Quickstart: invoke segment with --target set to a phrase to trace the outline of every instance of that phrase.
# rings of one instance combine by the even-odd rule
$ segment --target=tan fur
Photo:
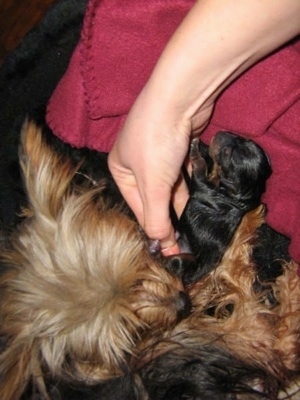
[[[278,305],[270,306],[264,292],[256,292],[253,285],[256,278],[256,267],[250,259],[257,229],[264,221],[265,207],[261,206],[245,215],[219,266],[200,281],[187,288],[193,307],[191,315],[176,325],[178,292],[182,290],[181,284],[164,271],[159,264],[150,257],[145,241],[136,223],[128,218],[119,207],[109,208],[101,195],[105,185],[102,181],[86,190],[72,185],[72,179],[80,167],[60,158],[44,144],[40,131],[32,124],[27,124],[23,131],[20,157],[31,206],[23,212],[26,216],[24,224],[15,232],[2,256],[2,261],[8,268],[0,277],[0,333],[7,341],[7,348],[0,357],[0,399],[15,400],[20,398],[29,380],[33,379],[46,399],[43,375],[75,381],[83,380],[87,383],[112,377],[121,374],[124,365],[137,371],[154,358],[172,350],[184,357],[184,350],[211,343],[221,349],[225,348],[238,358],[267,371],[283,384],[287,384],[300,374],[300,281],[297,271],[298,265],[293,261],[283,266],[284,272],[271,286]]]
[[[137,360],[133,359],[133,364],[138,369],[157,357],[167,353],[180,351],[183,358],[185,349],[189,351],[206,344],[212,344],[218,348],[228,350],[240,360],[266,371],[283,385],[287,385],[300,375],[300,281],[297,271],[298,265],[293,261],[283,265],[284,273],[271,286],[278,304],[270,307],[264,292],[255,292],[253,285],[256,278],[256,270],[251,258],[253,244],[256,239],[256,230],[264,221],[264,206],[259,207],[245,215],[235,235],[220,264],[216,269],[196,283],[189,287],[188,291],[192,301],[193,309],[190,316],[176,325],[172,332],[166,332],[158,338],[153,334],[145,340],[139,344],[141,357]]]
[[[222,337],[222,341],[229,350],[248,362],[258,365],[269,371],[280,379],[284,379],[292,374],[300,372],[299,366],[300,358],[300,281],[297,271],[298,265],[293,261],[283,266],[285,272],[271,285],[278,305],[271,307],[265,297],[264,292],[255,293],[254,282],[256,278],[256,270],[251,258],[253,244],[256,239],[256,229],[264,222],[264,207],[260,206],[245,215],[236,233],[219,266],[206,277],[189,288],[194,310],[190,318],[182,323],[182,325],[188,324],[190,329],[198,329],[204,332],[216,333]]]
[[[176,300],[183,289],[180,282],[163,270],[159,263],[150,257],[146,243],[138,226],[117,207],[113,209],[107,207],[101,194],[104,186],[101,182],[94,188],[80,190],[70,184],[79,167],[68,160],[63,160],[44,143],[39,129],[33,123],[27,123],[23,129],[20,157],[24,178],[30,201],[29,209],[25,211],[26,219],[10,240],[10,244],[1,257],[7,269],[0,277],[0,335],[6,339],[6,350],[0,355],[0,399],[18,400],[29,379],[33,379],[43,392],[42,372],[57,377],[68,377],[75,380],[90,381],[104,379],[120,374],[127,355],[134,354],[136,343],[142,333],[151,327],[169,327],[177,321]]]
[[[283,361],[288,371],[297,372],[300,376],[300,278],[297,272],[299,267],[294,261],[284,265],[284,274],[277,279],[273,289],[275,292],[278,303],[276,311],[278,315],[278,319],[276,327],[276,338],[274,347],[278,352],[279,356]]]

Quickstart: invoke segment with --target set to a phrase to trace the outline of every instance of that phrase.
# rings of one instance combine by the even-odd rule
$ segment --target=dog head
[[[271,174],[271,167],[267,156],[263,150],[254,142],[228,132],[222,132],[217,133],[212,140],[209,149],[209,154],[213,161],[214,165],[214,174],[218,176],[218,185],[230,197],[236,200],[240,205],[244,205],[248,208],[254,208],[259,205],[261,196],[265,189],[266,181]]]
[[[283,386],[297,378],[299,369],[299,330],[300,314],[298,265],[294,262],[282,263],[282,274],[264,282],[261,280],[258,288],[256,282],[260,275],[253,259],[253,249],[259,239],[258,231],[264,222],[264,208],[261,204],[259,207],[245,214],[230,244],[217,268],[198,281],[188,286],[188,291],[192,304],[192,312],[190,316],[175,327],[173,332],[179,332],[175,339],[176,343],[184,342],[187,350],[187,345],[191,345],[193,354],[200,350],[203,339],[207,337],[215,349],[210,349],[205,361],[209,361],[210,357],[222,357],[214,360],[214,367],[222,358],[224,349],[230,353],[230,360],[226,360],[221,368],[222,372],[240,364],[241,374],[244,367],[255,366],[253,372],[258,373],[257,379],[248,382],[252,388],[262,392],[253,397],[243,391],[229,398],[261,398],[276,399],[276,382]],[[185,395],[190,390],[200,391],[206,387],[200,387],[202,360],[196,360],[194,382],[192,372],[179,367],[184,361],[184,355],[176,359],[174,371],[170,373],[169,379],[174,378],[174,385],[182,385]],[[169,371],[162,371],[160,366],[173,356],[170,344],[169,349],[157,365],[152,364],[149,377],[151,385],[160,393],[168,389],[162,380],[167,379]],[[183,256],[169,259],[169,268],[182,276],[193,267],[193,259],[187,255]],[[234,370],[223,382],[227,388],[234,382]],[[219,383],[215,383],[216,393],[221,389]],[[237,386],[242,389],[244,382],[240,381]],[[170,390],[173,396],[161,398],[177,398]],[[185,335],[181,340],[180,329]],[[269,301],[272,297],[276,301]],[[244,379],[240,374],[239,379]],[[259,378],[259,370],[262,374]],[[156,379],[161,383],[160,387]]]
[[[87,382],[120,374],[127,356],[134,353],[136,342],[142,333],[151,327],[171,327],[187,307],[187,300],[180,280],[170,275],[149,253],[147,243],[137,223],[127,216],[118,205],[111,207],[112,201],[106,202],[103,192],[105,188],[105,182],[100,182],[95,186],[84,188],[72,184],[80,166],[63,159],[44,143],[40,130],[33,123],[27,123],[23,128],[20,160],[30,205],[24,212],[25,218],[18,230],[14,233],[1,257],[2,273],[0,278],[1,320],[0,336],[6,338],[6,348],[0,357],[1,387],[2,398],[18,398],[30,376],[40,381],[44,372],[54,376],[70,376]]]

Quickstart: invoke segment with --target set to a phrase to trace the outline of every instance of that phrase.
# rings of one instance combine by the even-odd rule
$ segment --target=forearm
[[[192,121],[198,111],[213,103],[217,96],[232,80],[257,61],[299,33],[300,21],[300,0],[292,0],[199,0],[195,4],[175,33],[166,47],[141,95],[143,106],[152,108],[151,113],[160,113],[169,117],[173,109],[174,118],[182,118],[187,121]]]
[[[165,255],[178,252],[169,213],[170,200],[179,216],[188,200],[188,191],[182,180],[178,181],[182,165],[188,152],[191,135],[200,132],[209,120],[216,97],[231,81],[258,60],[296,35],[299,29],[300,7],[300,0],[198,0],[171,38],[156,65],[148,81],[132,107],[109,156],[109,167],[124,197],[134,212],[149,237],[160,241]]]

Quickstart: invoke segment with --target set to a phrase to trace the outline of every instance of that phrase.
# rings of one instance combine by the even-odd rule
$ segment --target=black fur
[[[208,399],[221,400],[242,400],[275,399],[279,384],[277,380],[256,366],[247,364],[211,343],[184,346],[179,345],[152,360],[136,370],[125,372],[122,376],[94,386],[89,386],[83,383],[79,384],[56,382],[47,382],[51,400],[121,400],[204,400]],[[22,400],[46,400],[41,397],[35,397],[30,388]]]
[[[167,353],[156,359],[144,368],[142,372],[143,382],[148,391],[151,399],[159,400],[206,399],[210,398],[215,400],[234,399],[238,398],[249,399],[254,399],[269,398],[270,392],[274,389],[264,386],[269,380],[264,372],[235,358],[228,353],[216,347],[212,344],[207,344],[199,347],[195,346],[189,349],[183,348]],[[264,384],[260,392],[256,391],[253,387],[256,380]],[[273,383],[277,390],[277,383],[275,379]]]
[[[44,118],[46,105],[53,91],[66,69],[73,51],[78,41],[87,0],[59,0],[53,6],[39,25],[26,35],[21,44],[13,53],[9,55],[0,69],[0,130],[1,134],[0,153],[0,232],[12,229],[20,220],[19,213],[23,205],[26,205],[26,196],[21,178],[18,160],[18,148],[21,127],[26,116],[35,120],[42,125],[46,124]],[[262,266],[272,264],[275,256],[274,249],[278,249],[278,242],[281,250],[280,258],[288,260],[288,239],[276,233],[272,237],[268,234],[268,240],[263,233],[261,237],[263,244],[255,254],[256,260]],[[48,136],[57,150],[72,156],[75,160],[82,158],[82,153],[86,158],[89,172],[95,160],[99,166],[99,157],[96,153],[86,149],[74,149],[53,137],[52,133],[48,131]],[[205,159],[208,167],[208,173],[212,168],[213,162],[208,153],[208,147],[201,143],[201,153]],[[188,204],[186,214],[193,204]],[[184,215],[180,224],[184,223]],[[183,237],[185,229],[181,229]],[[190,267],[192,263],[188,255]],[[101,161],[103,168],[105,163]],[[97,173],[95,167],[93,173]]]
[[[0,232],[11,228],[20,221],[19,214],[21,207],[26,201],[26,197],[22,183],[18,160],[18,150],[20,131],[26,116],[40,123],[44,123],[45,108],[52,93],[67,67],[72,53],[79,39],[80,31],[87,0],[58,0],[39,25],[27,34],[17,49],[6,58],[0,70],[0,131],[1,135],[0,152]]]
[[[18,49],[6,59],[0,70],[0,130],[1,134],[0,157],[0,231],[13,228],[20,220],[18,214],[26,199],[18,165],[18,150],[20,130],[26,116],[44,125],[45,107],[56,85],[68,66],[70,57],[78,41],[83,17],[87,0],[61,0],[56,2],[39,26],[27,35]],[[239,360],[211,345],[204,348],[200,346],[188,349],[182,348],[165,354],[140,368],[125,372],[124,376],[94,387],[88,387],[83,383],[74,384],[48,381],[49,391],[53,400],[94,400],[98,399],[117,400],[143,400],[145,391],[149,396],[149,400],[204,399],[235,399],[238,392],[244,395],[243,399],[271,398],[273,384],[264,386],[264,395],[252,389],[248,385],[252,378],[268,383],[269,377],[253,366],[245,365]],[[167,262],[167,268],[177,268],[177,275],[184,275],[187,263],[192,272],[184,277],[189,281],[194,281],[204,274],[201,266],[202,258],[206,265],[216,249],[219,257],[228,244],[234,227],[220,229],[219,219],[215,220],[217,228],[214,233],[222,243],[215,245],[214,240],[202,242],[200,231],[202,227],[202,216],[198,215],[201,191],[206,189],[212,213],[220,207],[210,202],[217,201],[221,198],[229,200],[220,215],[227,216],[226,211],[236,200],[242,213],[257,203],[264,186],[263,182],[257,193],[250,193],[250,197],[244,192],[234,193],[234,184],[237,189],[247,186],[247,170],[239,177],[231,176],[229,170],[218,187],[206,181],[206,172],[199,169],[200,158],[196,153],[194,177],[191,186],[191,198],[179,223],[180,234],[195,250],[197,265],[190,255],[176,259],[171,265]],[[123,201],[108,171],[105,154],[101,154],[85,149],[75,149],[63,143],[47,131],[48,140],[57,151],[72,157],[75,162],[84,156],[86,161],[81,168],[82,175],[75,177],[87,185],[84,174],[96,180],[101,173],[109,179],[115,201]],[[271,265],[275,256],[273,249],[280,238],[276,233],[274,237],[261,241],[262,245],[256,253],[256,258],[261,265]],[[201,144],[201,153],[206,162],[205,168],[209,174],[214,164],[206,147]],[[29,388],[23,399],[42,400],[40,396]],[[230,160],[239,166],[239,152],[233,151]],[[288,245],[284,239],[281,254],[286,258]],[[198,244],[202,247],[209,245],[209,254],[198,251]],[[219,160],[224,163],[228,157],[225,152]],[[194,229],[192,225],[192,218],[195,213],[196,219]],[[241,214],[237,213],[235,224],[237,225]],[[268,167],[264,173],[268,174]]]
[[[291,240],[280,234],[274,230],[264,222],[257,231],[257,237],[256,244],[253,248],[252,257],[257,270],[257,276],[254,287],[257,292],[265,291],[269,305],[278,305],[273,292],[271,284],[275,279],[283,273],[283,263],[291,261],[291,258],[288,253],[288,248]]]
[[[287,251],[291,240],[285,236],[280,234],[265,223],[261,225],[257,232],[257,243],[253,250],[253,259],[258,269],[258,276],[260,281],[273,281],[277,277],[282,274],[282,263],[292,261]]]
[[[190,190],[190,197],[177,226],[182,241],[187,244],[195,258],[194,268],[187,268],[183,277],[186,284],[193,283],[211,271],[219,262],[230,243],[237,228],[243,216],[249,211],[255,208],[260,204],[261,196],[265,189],[266,180],[271,175],[271,168],[267,157],[261,148],[253,142],[228,132],[218,132],[209,148],[209,155],[203,143],[200,148],[197,140],[192,141],[190,156],[193,168]],[[217,167],[219,173],[214,178],[210,179],[211,166]]]

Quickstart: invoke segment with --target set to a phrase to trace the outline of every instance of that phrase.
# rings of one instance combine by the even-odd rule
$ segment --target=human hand
[[[174,230],[170,217],[170,206],[171,198],[176,212],[180,214],[188,198],[188,190],[184,181],[181,177],[180,171],[189,147],[189,128],[177,127],[170,121],[161,121],[159,116],[148,117],[149,124],[144,124],[144,119],[139,119],[138,104],[131,112],[122,130],[119,135],[109,156],[109,167],[114,178],[128,204],[133,211],[141,225],[150,239],[159,240],[162,251],[165,255],[176,254],[179,250],[176,243]]]
[[[169,214],[170,200],[174,205],[175,211],[180,214],[188,198],[188,191],[184,182],[180,177],[180,170],[187,154],[191,137],[204,129],[211,115],[217,96],[239,75],[258,60],[294,36],[299,30],[299,0],[264,2],[260,0],[246,0],[241,3],[234,0],[227,0],[223,3],[213,0],[204,0],[196,2],[165,48],[149,80],[134,104],[109,156],[109,168],[126,201],[131,208],[150,239],[159,239],[165,256],[179,252]]]
[[[163,255],[177,254],[179,251],[170,217],[170,202],[179,217],[188,199],[188,188],[180,172],[187,155],[192,134],[197,132],[201,127],[206,125],[212,110],[212,105],[200,111],[195,118],[185,120],[175,108],[172,113],[170,108],[163,110],[163,106],[158,102],[152,101],[151,97],[143,92],[131,110],[109,156],[109,164],[110,170],[125,199],[150,239],[159,240]]]

